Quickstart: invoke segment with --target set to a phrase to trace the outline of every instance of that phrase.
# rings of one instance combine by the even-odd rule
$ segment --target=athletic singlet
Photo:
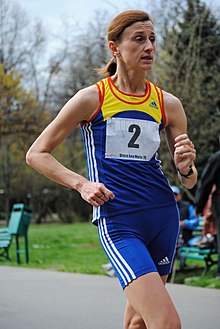
[[[161,169],[161,163],[156,154],[160,144],[160,131],[164,128],[165,120],[162,90],[150,82],[146,80],[146,91],[144,95],[134,95],[121,92],[114,84],[110,77],[102,80],[97,83],[100,100],[100,106],[89,122],[81,124],[81,128],[84,144],[86,156],[88,177],[90,181],[102,183],[115,194],[115,199],[107,202],[103,205],[97,208],[93,207],[93,222],[100,218],[113,216],[123,213],[129,213],[148,208],[155,208],[167,206],[175,203],[172,191],[168,182]]]

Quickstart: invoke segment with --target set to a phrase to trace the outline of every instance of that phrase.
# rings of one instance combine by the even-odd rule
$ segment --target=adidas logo
[[[170,263],[170,262],[168,258],[169,257],[165,257],[165,258],[161,260],[158,264],[159,265],[166,265]]]
[[[152,101],[149,105],[149,106],[154,108],[157,109],[158,109],[158,107],[155,101]]]

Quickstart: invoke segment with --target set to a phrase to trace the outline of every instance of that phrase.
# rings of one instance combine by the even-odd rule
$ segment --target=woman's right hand
[[[93,206],[98,207],[109,201],[109,199],[113,200],[116,196],[110,190],[106,188],[104,184],[87,181],[86,181],[84,182],[83,182],[78,190],[82,197],[82,198]]]

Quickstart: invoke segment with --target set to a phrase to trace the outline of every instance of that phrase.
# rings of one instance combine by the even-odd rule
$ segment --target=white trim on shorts
[[[117,270],[121,277],[123,281],[125,286],[136,278],[135,274],[129,265],[117,249],[110,237],[108,233],[106,222],[106,218],[100,218],[98,227],[100,239],[102,243],[102,245],[106,253],[110,260]]]

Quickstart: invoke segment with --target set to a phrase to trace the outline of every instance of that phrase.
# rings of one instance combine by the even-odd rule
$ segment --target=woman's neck
[[[138,72],[135,70],[124,71],[117,69],[116,73],[111,77],[113,81],[117,88],[123,92],[130,94],[138,95],[142,95],[145,94],[146,90],[146,72],[142,71]]]

